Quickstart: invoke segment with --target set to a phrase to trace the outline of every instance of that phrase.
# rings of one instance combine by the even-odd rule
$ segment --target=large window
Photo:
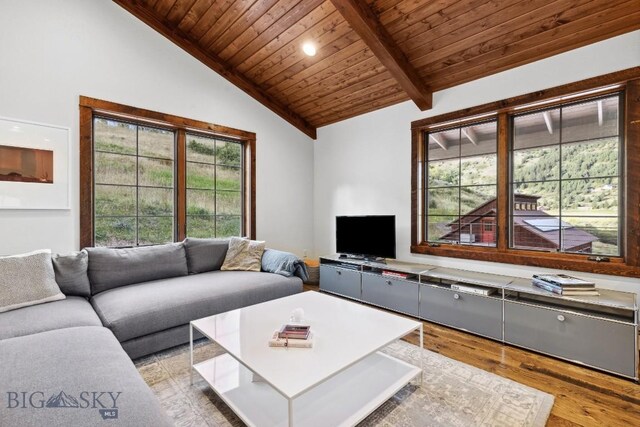
[[[497,211],[496,199],[497,191],[497,129],[494,121],[428,132],[427,141],[427,198],[427,239],[431,242],[444,242],[474,245],[495,246],[496,238],[493,228]]]
[[[622,206],[620,197],[623,181],[621,173],[620,98],[619,94],[519,115],[512,116],[512,168],[510,240],[511,248],[580,253],[610,256],[621,256],[620,234]]]
[[[81,245],[119,247],[150,245],[178,241],[188,237],[225,237],[243,235],[255,237],[255,134],[210,124],[93,99],[81,97]]]
[[[640,224],[640,72],[635,68],[592,79],[417,121],[412,123],[412,252],[417,253],[640,277],[640,241],[637,236]]]

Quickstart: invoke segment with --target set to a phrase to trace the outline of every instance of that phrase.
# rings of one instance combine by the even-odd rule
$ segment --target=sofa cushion
[[[223,263],[227,252],[229,241],[225,239],[188,238],[184,241],[188,265],[189,273],[192,274],[202,273],[217,270],[219,270]]]
[[[109,327],[121,342],[188,323],[193,320],[250,305],[298,293],[302,290],[302,281],[296,277],[287,278],[276,274],[256,272],[231,272],[216,271],[183,277],[161,280],[122,287],[96,295],[92,298],[91,303],[105,326]]]
[[[58,330],[4,340],[0,346],[0,360],[7,369],[0,369],[0,382],[3,401],[0,411],[0,426],[168,426],[172,425],[151,390],[144,382],[135,367],[111,332],[104,327],[79,327]],[[117,419],[103,419],[107,410],[113,415],[112,409],[117,409]],[[26,392],[26,403],[22,405],[22,392]],[[49,401],[56,407],[45,407]]]
[[[163,245],[120,249],[102,248],[85,248],[89,254],[89,265],[88,272],[91,285],[92,295],[111,289],[131,284],[188,275],[188,270],[185,250],[183,242]]]
[[[70,296],[65,299],[22,308],[0,314],[0,340],[52,330],[80,326],[102,326],[101,322],[91,305],[85,298]]]
[[[0,257],[0,313],[38,304],[64,299],[65,295],[60,290],[55,280],[55,275],[51,259],[51,254],[49,250],[40,250],[29,253],[4,257]]]
[[[223,271],[261,271],[261,259],[265,249],[265,241],[257,241],[236,237],[232,237],[229,242],[229,247],[223,264],[220,269]]]
[[[52,260],[55,273],[55,279],[62,292],[66,295],[70,295],[88,297],[90,296],[90,284],[87,272],[88,270],[88,254],[86,250],[63,255],[57,254],[52,256]]]

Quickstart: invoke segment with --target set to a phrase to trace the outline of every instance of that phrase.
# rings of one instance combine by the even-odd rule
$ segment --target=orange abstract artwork
[[[32,183],[40,183],[53,184],[53,151],[19,147],[0,145],[0,181],[6,181]]]

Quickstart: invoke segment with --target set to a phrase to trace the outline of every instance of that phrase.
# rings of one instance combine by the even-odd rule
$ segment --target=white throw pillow
[[[261,271],[261,261],[265,248],[265,241],[255,241],[243,238],[233,237],[229,241],[229,246],[221,270],[226,271]]]
[[[65,295],[60,290],[55,280],[55,274],[52,263],[50,250],[40,250],[29,253],[5,257],[0,257],[0,313],[28,306],[64,299]]]

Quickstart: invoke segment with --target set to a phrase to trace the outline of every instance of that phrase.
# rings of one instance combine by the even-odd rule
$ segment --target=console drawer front
[[[358,271],[329,266],[320,265],[320,288],[323,290],[345,296],[357,299],[361,299],[361,273]]]
[[[620,323],[568,313],[557,310],[532,306],[505,301],[505,338],[506,342],[571,360],[580,362],[631,377],[635,377],[635,326],[628,324]]]
[[[421,285],[420,314],[421,318],[476,333],[502,341],[502,301],[496,298],[486,297],[459,292],[427,285]]]
[[[418,317],[419,293],[419,284],[401,279],[393,279],[377,275],[364,273],[362,276],[362,297],[363,301],[396,311],[412,315]]]

